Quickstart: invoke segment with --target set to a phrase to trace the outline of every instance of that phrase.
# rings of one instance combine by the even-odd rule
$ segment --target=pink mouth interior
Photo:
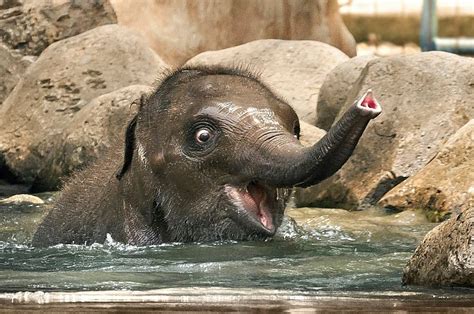
[[[372,109],[376,109],[377,107],[377,105],[374,99],[371,95],[370,93],[366,95],[361,104],[362,107],[367,107]]]
[[[273,226],[272,217],[266,201],[267,201],[267,194],[264,187],[257,183],[252,182],[247,186],[247,190],[240,193],[242,202],[246,210],[253,214],[260,222],[266,229],[272,230]]]

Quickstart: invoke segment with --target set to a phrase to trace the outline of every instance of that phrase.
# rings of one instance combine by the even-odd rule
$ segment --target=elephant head
[[[221,68],[188,67],[169,74],[151,95],[142,101],[137,115],[128,126],[125,147],[125,158],[117,176],[131,206],[143,215],[164,241],[204,241],[224,239],[240,240],[272,236],[281,223],[291,187],[305,187],[316,184],[335,173],[351,155],[369,120],[380,114],[381,108],[370,91],[354,103],[319,142],[310,147],[303,147],[298,140],[300,129],[297,115],[284,99],[278,96],[255,76],[246,71]]]

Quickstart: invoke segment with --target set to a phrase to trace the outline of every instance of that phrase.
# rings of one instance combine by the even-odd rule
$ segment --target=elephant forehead
[[[275,113],[272,109],[268,108],[260,108],[248,106],[241,106],[230,102],[216,104],[219,115],[233,116],[236,120],[240,121],[251,122],[258,125],[273,126],[281,126]]]

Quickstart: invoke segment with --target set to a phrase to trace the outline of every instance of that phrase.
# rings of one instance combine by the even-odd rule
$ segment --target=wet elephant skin
[[[117,241],[137,245],[157,244],[167,242],[264,239],[273,235],[281,223],[291,187],[313,185],[330,176],[342,166],[349,157],[369,121],[380,113],[380,107],[370,92],[354,103],[322,140],[310,147],[303,147],[299,142],[299,122],[294,110],[253,74],[241,69],[188,67],[175,71],[163,78],[154,92],[140,100],[138,113],[130,122],[125,133],[125,143],[118,143],[88,168],[73,175],[62,191],[58,200],[38,229],[33,240],[34,246],[45,246],[61,243],[103,243],[108,233]]]

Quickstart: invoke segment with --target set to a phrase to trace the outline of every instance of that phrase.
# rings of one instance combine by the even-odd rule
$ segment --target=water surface
[[[138,247],[117,243],[110,236],[106,242],[87,246],[79,245],[58,245],[47,248],[32,248],[28,243],[52,200],[51,194],[43,194],[47,205],[30,205],[0,206],[0,288],[1,292],[39,291],[132,290],[206,288],[259,289],[275,289],[305,294],[332,295],[404,295],[411,293],[429,298],[447,298],[472,297],[473,289],[432,289],[400,286],[402,270],[414,250],[425,234],[436,225],[426,221],[422,213],[410,212],[391,214],[375,208],[362,212],[348,212],[343,210],[307,208],[287,210],[289,216],[276,237],[267,241],[198,243],[188,244],[176,243],[153,246]]]

